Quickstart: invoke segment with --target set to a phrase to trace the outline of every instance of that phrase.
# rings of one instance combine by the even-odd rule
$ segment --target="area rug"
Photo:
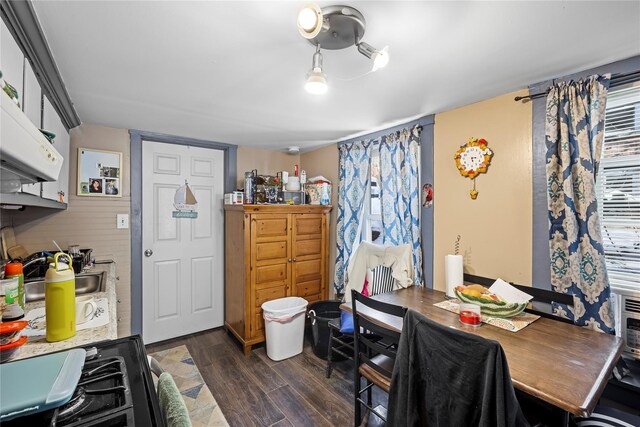
[[[228,426],[227,421],[201,375],[185,345],[182,345],[177,347],[153,353],[149,355],[156,359],[165,372],[170,373],[173,377],[176,384],[182,395],[189,413],[193,427],[209,427]]]

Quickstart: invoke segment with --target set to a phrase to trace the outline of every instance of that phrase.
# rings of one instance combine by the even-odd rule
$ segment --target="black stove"
[[[22,426],[78,427],[87,426],[121,427],[128,426],[165,426],[160,410],[157,397],[146,357],[146,353],[140,336],[132,336],[111,341],[104,341],[84,347],[88,352],[88,358],[83,368],[81,377],[72,398],[67,404],[55,409],[1,423],[3,427]],[[90,356],[92,347],[97,349],[96,355]]]

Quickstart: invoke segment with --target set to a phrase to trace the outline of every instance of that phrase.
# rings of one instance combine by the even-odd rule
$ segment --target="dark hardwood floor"
[[[268,358],[264,346],[255,348],[250,357],[245,357],[237,341],[221,328],[147,346],[148,353],[169,349],[183,344],[187,347],[203,377],[231,426],[353,426],[353,386],[351,361],[337,363],[330,379],[325,378],[326,362],[313,354],[309,339],[305,337],[305,346],[302,354],[276,363]],[[374,403],[386,406],[386,393],[374,391]],[[381,424],[379,419],[373,416],[368,426]]]

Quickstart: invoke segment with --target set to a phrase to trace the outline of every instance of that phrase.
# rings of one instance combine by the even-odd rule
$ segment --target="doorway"
[[[151,343],[221,326],[224,321],[224,230],[223,195],[235,187],[236,146],[207,141],[141,132],[131,130],[131,145],[132,285],[132,334],[142,334],[145,343]],[[176,217],[175,194],[180,188],[185,189],[185,182],[197,202],[197,218]]]

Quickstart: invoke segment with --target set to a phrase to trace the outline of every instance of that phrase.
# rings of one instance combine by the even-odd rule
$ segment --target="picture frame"
[[[77,195],[88,197],[122,197],[122,152],[93,149],[80,147],[78,151],[77,174]]]

